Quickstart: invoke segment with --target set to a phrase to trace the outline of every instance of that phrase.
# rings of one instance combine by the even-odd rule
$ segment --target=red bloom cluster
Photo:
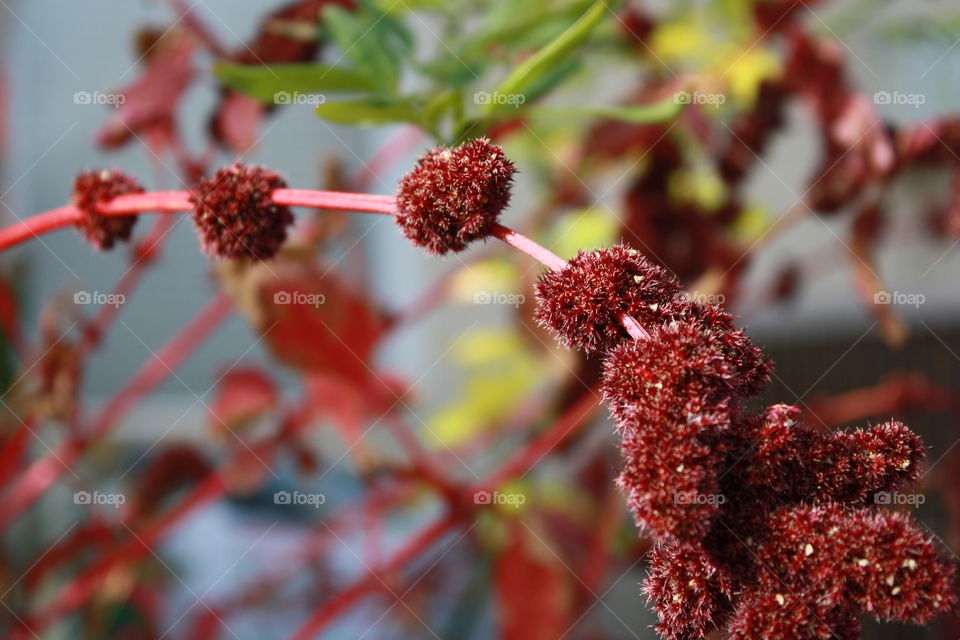
[[[263,167],[250,167],[236,163],[217,171],[213,177],[202,181],[195,187],[191,196],[194,203],[193,220],[200,235],[203,248],[207,253],[227,258],[264,260],[273,257],[286,239],[287,229],[293,222],[293,215],[288,207],[275,204],[272,198],[272,190],[286,188],[287,184],[280,175]]]
[[[580,349],[589,354],[606,352],[628,335],[618,322],[622,315],[632,315],[642,324],[655,324],[671,318],[675,313],[681,290],[680,284],[664,270],[648,261],[635,250],[621,244],[603,251],[581,252],[568,262],[567,269],[545,272],[535,285],[538,301],[535,318],[541,325],[553,331],[565,346]]]
[[[133,193],[140,193],[145,191],[136,180],[114,169],[104,169],[79,173],[75,179],[71,201],[72,205],[84,212],[84,217],[76,226],[85,239],[100,250],[111,249],[117,241],[125,241],[129,239],[134,225],[137,219],[137,215],[117,216],[104,216],[97,211],[96,206],[98,202],[106,201],[118,196]]]
[[[442,148],[431,150],[421,157],[415,167],[401,179],[397,193],[397,221],[406,237],[429,252],[440,255],[463,250],[470,242],[491,236],[500,212],[508,205],[515,166],[505,156],[502,149],[486,139],[476,139],[452,149]]]
[[[799,408],[779,404],[756,416],[743,406],[767,379],[771,365],[721,308],[687,301],[674,279],[625,246],[579,254],[565,269],[544,274],[538,284],[538,320],[564,343],[591,351],[605,351],[604,392],[621,439],[624,468],[618,480],[639,525],[649,530],[657,540],[644,589],[660,616],[659,632],[674,640],[701,638],[719,628],[736,638],[858,638],[860,613],[883,619],[922,623],[956,605],[954,565],[938,555],[933,541],[907,518],[870,509],[880,492],[891,492],[917,478],[924,451],[921,439],[900,423],[892,422],[853,432],[822,432],[801,423]],[[650,340],[630,341],[619,325],[624,314],[634,315],[650,336]]]

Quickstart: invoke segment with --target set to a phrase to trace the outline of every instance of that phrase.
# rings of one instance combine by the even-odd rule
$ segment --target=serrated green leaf
[[[214,74],[227,87],[255,98],[267,104],[276,104],[284,102],[277,99],[277,94],[344,92],[367,92],[375,88],[372,82],[364,76],[352,70],[309,63],[303,63],[276,65],[247,65],[228,63],[216,63],[214,67]]]
[[[523,95],[528,89],[557,66],[568,59],[588,38],[590,34],[608,11],[606,3],[601,0],[596,3],[572,25],[552,41],[518,66],[497,88],[494,93],[509,96]],[[487,104],[485,110],[488,114],[502,108],[503,104],[492,102]]]
[[[328,102],[317,107],[316,112],[319,117],[334,123],[348,125],[373,126],[405,122],[412,123],[422,126],[423,122],[422,111],[415,103],[408,101],[362,101],[353,101]]]

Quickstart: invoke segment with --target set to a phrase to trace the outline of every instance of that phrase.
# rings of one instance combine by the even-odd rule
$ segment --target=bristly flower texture
[[[288,207],[275,204],[271,195],[273,190],[286,188],[287,184],[279,174],[262,167],[252,167],[236,163],[218,170],[211,178],[202,181],[193,189],[192,198],[195,205],[193,220],[201,238],[201,244],[207,253],[225,258],[262,260],[272,258],[279,250],[287,236],[287,229],[293,222],[293,214]]]
[[[674,279],[633,250],[620,246],[577,255],[565,269],[545,273],[537,284],[538,321],[566,345],[606,354],[603,389],[620,437],[624,465],[618,482],[639,525],[657,539],[644,588],[660,617],[659,633],[673,640],[701,638],[718,629],[737,639],[860,637],[858,617],[866,613],[878,619],[922,623],[955,607],[955,565],[940,555],[932,539],[905,516],[884,513],[874,506],[875,496],[916,480],[924,454],[921,439],[897,421],[850,432],[822,432],[802,423],[799,408],[776,404],[757,416],[744,407],[744,400],[756,395],[770,374],[770,364],[720,307],[687,301]],[[631,340],[620,326],[624,315],[633,316],[649,334],[649,340]]]
[[[423,155],[412,170],[401,179],[397,192],[397,221],[406,237],[430,253],[441,255],[462,250],[471,242],[491,236],[501,211],[508,205],[515,168],[499,147],[484,139],[475,139],[452,149],[438,148]]]
[[[75,225],[87,241],[100,250],[109,250],[119,241],[128,241],[138,216],[104,216],[97,211],[96,204],[121,195],[144,192],[144,190],[136,180],[119,171],[111,169],[82,172],[76,176],[71,200],[73,205],[84,213],[82,219]]]
[[[509,199],[514,168],[500,148],[481,138],[454,148],[429,151],[401,181],[395,199],[335,193],[303,200],[311,206],[363,203],[366,211],[394,213],[406,237],[433,254],[464,250],[469,242],[494,235],[551,267],[537,282],[537,321],[565,345],[604,357],[603,391],[620,438],[624,465],[618,481],[637,523],[656,539],[644,588],[660,618],[659,633],[672,640],[691,640],[721,629],[735,640],[857,638],[860,616],[921,624],[956,607],[956,565],[939,554],[934,541],[906,516],[881,511],[876,497],[918,480],[925,449],[919,437],[897,421],[848,432],[819,430],[803,423],[798,407],[776,404],[759,413],[745,407],[770,377],[771,364],[721,307],[689,300],[676,279],[626,245],[580,253],[568,263],[496,221]],[[192,193],[194,219],[206,251],[230,259],[265,259],[277,254],[293,218],[287,206],[276,204],[274,190],[287,187],[281,176],[265,169],[234,164],[199,184]],[[96,203],[143,190],[136,182],[116,171],[81,173],[74,188],[73,204],[84,213],[78,228],[95,245],[104,249],[129,236],[135,216],[99,214]],[[10,233],[11,244],[27,234]]]

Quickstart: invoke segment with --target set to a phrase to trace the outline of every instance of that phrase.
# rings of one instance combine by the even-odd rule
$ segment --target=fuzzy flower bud
[[[501,212],[509,203],[514,167],[504,154],[502,148],[485,139],[475,139],[454,148],[441,148],[429,151],[419,159],[416,166],[400,180],[397,192],[397,221],[406,237],[429,253],[441,255],[462,250],[473,241],[490,236]]]
[[[560,342],[569,348],[579,348],[590,354],[607,351],[629,335],[620,325],[620,319],[624,314],[634,316],[643,327],[655,326],[671,318],[681,292],[680,283],[663,269],[653,264],[637,251],[624,245],[616,245],[606,249],[578,253],[564,269],[545,272],[535,285],[538,302],[535,318],[540,325],[552,331]]]
[[[732,608],[729,600],[724,592],[730,590],[730,585],[723,569],[710,559],[701,547],[676,544],[663,544],[654,547],[649,559],[649,574],[643,585],[643,590],[652,603],[660,621],[656,628],[662,636],[671,640],[682,640],[705,637],[712,631],[722,627]]]
[[[193,220],[200,235],[203,248],[209,254],[236,260],[241,259],[265,260],[273,257],[286,239],[287,229],[293,222],[293,215],[288,207],[275,204],[272,199],[272,190],[286,188],[287,184],[278,174],[261,167],[250,167],[236,163],[218,171],[213,177],[202,181],[193,190],[192,199],[195,205]]]
[[[96,208],[97,202],[104,202],[121,195],[144,192],[144,190],[136,180],[114,169],[104,169],[80,173],[75,179],[71,201],[73,205],[84,213],[84,218],[75,225],[86,240],[100,250],[111,249],[117,241],[128,241],[137,218],[137,215],[106,216],[99,213]]]

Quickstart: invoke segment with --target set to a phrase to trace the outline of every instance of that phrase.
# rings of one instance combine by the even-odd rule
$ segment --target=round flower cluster
[[[201,238],[202,247],[207,253],[225,258],[262,260],[271,258],[278,252],[287,236],[287,229],[293,222],[293,215],[288,207],[275,204],[272,198],[272,190],[286,188],[287,184],[280,175],[262,167],[252,167],[236,163],[218,170],[211,178],[200,181],[193,190],[191,198],[194,204],[193,219]]]
[[[134,225],[137,219],[136,215],[112,216],[104,216],[98,212],[96,206],[98,202],[107,201],[118,196],[145,191],[136,180],[119,171],[110,169],[83,172],[77,175],[74,182],[71,203],[84,214],[81,220],[76,223],[76,227],[86,240],[100,250],[112,249],[116,242],[129,240]]]
[[[906,517],[885,514],[875,507],[876,497],[917,479],[924,452],[920,438],[896,421],[852,432],[824,432],[804,424],[798,407],[775,405],[758,415],[746,408],[745,401],[758,393],[770,374],[770,364],[720,307],[696,303],[681,295],[676,280],[624,245],[577,255],[564,269],[545,273],[537,284],[538,321],[564,344],[604,355],[604,394],[620,437],[624,466],[618,480],[638,524],[657,539],[644,588],[660,618],[659,633],[674,640],[701,638],[720,628],[735,638],[859,638],[858,616],[867,613],[879,619],[921,623],[955,606],[955,566],[939,554],[933,541]],[[650,338],[633,341],[622,328],[625,316],[633,316]]]
[[[406,237],[430,253],[439,255],[462,250],[472,241],[488,237],[492,234],[500,213],[508,205],[515,168],[499,147],[484,139],[475,139],[452,149],[442,148],[431,150],[421,157],[415,167],[401,179],[397,192],[397,221]]]

